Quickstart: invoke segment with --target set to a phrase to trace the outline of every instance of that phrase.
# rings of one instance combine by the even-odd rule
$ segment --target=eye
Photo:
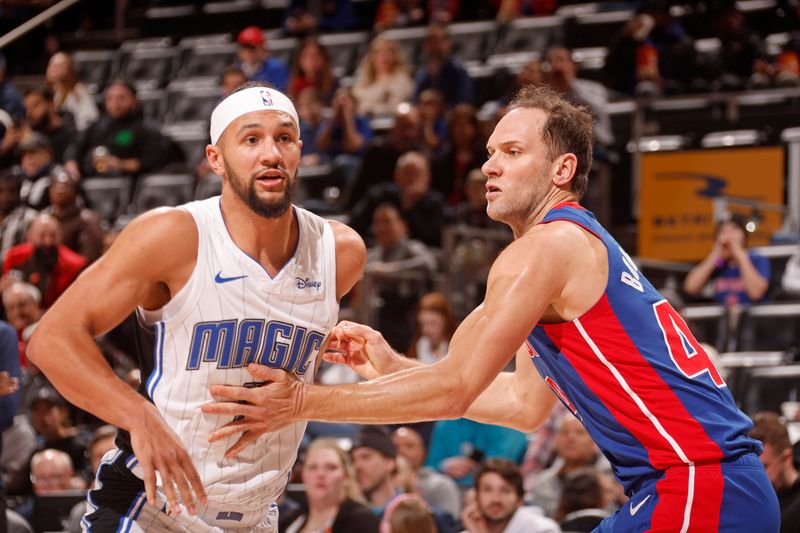
[[[288,143],[293,142],[293,138],[291,135],[287,134],[282,134],[278,136],[278,141],[284,143]]]
[[[259,138],[253,135],[248,135],[244,140],[245,144],[253,145],[257,143]]]

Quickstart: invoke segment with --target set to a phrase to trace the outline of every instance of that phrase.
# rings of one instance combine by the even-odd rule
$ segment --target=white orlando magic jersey
[[[222,217],[219,196],[181,206],[194,217],[199,235],[196,266],[186,285],[158,312],[139,310],[140,316],[155,329],[153,370],[147,378],[145,391],[169,425],[183,441],[203,482],[211,505],[220,503],[249,506],[274,502],[285,486],[306,426],[305,422],[295,423],[279,431],[263,435],[237,457],[225,460],[224,452],[239,439],[239,434],[211,444],[207,440],[211,433],[231,421],[231,417],[201,413],[200,406],[213,400],[208,388],[214,384],[253,386],[253,378],[246,370],[247,364],[254,362],[291,372],[303,381],[312,382],[317,355],[324,338],[337,321],[335,242],[329,223],[302,208],[294,208],[299,226],[299,240],[295,254],[273,279],[259,263],[237,247],[229,235]]]

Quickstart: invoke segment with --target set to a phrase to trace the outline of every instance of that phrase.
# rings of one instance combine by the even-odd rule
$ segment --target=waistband
[[[727,457],[717,460],[700,461],[689,464],[680,464],[674,465],[664,470],[656,470],[649,474],[642,476],[630,485],[630,492],[629,496],[636,493],[645,485],[663,478],[667,470],[681,468],[687,468],[691,466],[700,467],[710,465],[739,466],[758,467],[763,467],[757,453],[748,451],[732,457]]]

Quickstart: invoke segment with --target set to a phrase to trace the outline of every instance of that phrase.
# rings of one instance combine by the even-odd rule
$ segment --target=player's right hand
[[[208,501],[199,475],[186,449],[175,433],[171,430],[152,404],[147,404],[137,426],[130,428],[131,442],[134,453],[144,472],[145,493],[149,504],[156,506],[156,472],[161,477],[161,484],[171,510],[180,511],[178,492],[184,505],[190,514],[194,515],[198,499],[203,505]],[[178,491],[174,488],[177,484]]]
[[[333,328],[330,335],[330,340],[322,355],[324,360],[333,363],[346,365],[363,378],[367,380],[393,373],[401,369],[398,360],[403,358],[393,350],[379,332],[368,326],[348,321],[342,321]]]

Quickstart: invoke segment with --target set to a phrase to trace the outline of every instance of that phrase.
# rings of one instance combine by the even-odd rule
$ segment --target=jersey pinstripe
[[[226,228],[217,197],[180,206],[194,217],[199,236],[196,266],[187,283],[160,311],[137,310],[139,322],[150,326],[154,335],[152,354],[141,354],[143,381],[141,392],[154,402],[163,417],[184,443],[203,482],[211,505],[225,504],[230,509],[266,506],[277,498],[285,486],[305,429],[305,422],[296,423],[276,432],[263,435],[236,458],[224,459],[224,452],[238,440],[238,435],[210,444],[207,439],[211,433],[231,421],[231,417],[201,413],[200,406],[213,400],[208,388],[215,384],[258,386],[245,367],[254,362],[289,371],[307,382],[312,380],[318,351],[325,336],[337,321],[335,242],[331,228],[323,219],[295,206],[300,238],[294,255],[273,278],[259,263],[236,246]],[[131,470],[141,477],[135,463],[129,459]],[[123,435],[121,447],[130,449]]]

